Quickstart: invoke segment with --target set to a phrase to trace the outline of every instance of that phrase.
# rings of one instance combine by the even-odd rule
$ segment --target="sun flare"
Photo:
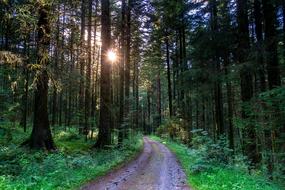
[[[109,50],[107,54],[108,59],[112,62],[115,62],[117,58],[117,57],[116,53],[112,50]]]

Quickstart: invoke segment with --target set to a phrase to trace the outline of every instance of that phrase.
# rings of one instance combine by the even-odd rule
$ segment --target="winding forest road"
[[[174,155],[162,144],[158,142],[151,140],[144,136],[144,149],[138,158],[121,168],[84,186],[80,190],[190,190],[186,183],[186,178],[185,174],[176,159]]]

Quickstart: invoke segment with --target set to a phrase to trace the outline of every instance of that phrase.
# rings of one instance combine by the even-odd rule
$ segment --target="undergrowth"
[[[247,173],[246,167],[246,163],[244,163],[243,159],[237,160],[235,164],[225,159],[224,159],[223,155],[230,154],[230,150],[228,150],[222,145],[222,141],[217,143],[212,146],[214,147],[210,147],[204,142],[200,142],[204,139],[196,139],[196,145],[190,149],[185,145],[173,141],[169,139],[162,139],[155,136],[150,137],[155,140],[159,141],[166,145],[176,155],[182,166],[187,176],[187,181],[190,186],[194,189],[201,190],[281,190],[285,188],[275,184],[265,178],[262,174],[257,172],[250,174]]]
[[[19,189],[23,190],[38,189],[48,190],[61,189],[76,189],[88,181],[92,180],[99,176],[103,175],[108,171],[113,168],[129,159],[137,153],[142,148],[142,139],[140,135],[138,135],[130,140],[126,140],[123,147],[119,149],[114,147],[107,150],[96,150],[91,148],[95,142],[91,141],[85,142],[84,137],[77,134],[76,130],[62,131],[58,131],[55,136],[55,141],[59,151],[53,153],[49,153],[42,151],[32,151],[26,148],[19,147],[20,142],[22,142],[28,137],[29,133],[23,133],[19,128],[15,128],[8,132],[9,134],[0,136],[0,190],[12,190]],[[8,141],[6,136],[8,136]]]

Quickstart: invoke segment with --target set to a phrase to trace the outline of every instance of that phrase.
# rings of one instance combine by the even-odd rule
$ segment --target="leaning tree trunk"
[[[50,42],[50,37],[51,33],[50,30],[49,15],[49,11],[50,7],[48,5],[44,5],[40,4],[39,10],[38,33],[38,50],[37,48],[38,63],[41,67],[38,72],[35,93],[34,116],[33,128],[31,136],[29,143],[31,148],[43,149],[52,150],[56,148],[53,141],[48,118],[48,111],[47,107],[48,101],[48,79],[49,81],[47,70],[46,68],[49,62],[48,57],[48,53]]]
[[[101,0],[102,11],[101,20],[101,37],[102,41],[101,56],[101,69],[100,92],[100,117],[99,130],[98,139],[94,147],[103,148],[111,144],[111,125],[110,121],[111,117],[111,92],[110,90],[111,80],[110,76],[111,72],[111,63],[108,59],[106,55],[110,47],[111,43],[111,39],[110,10],[110,4],[109,0]]]

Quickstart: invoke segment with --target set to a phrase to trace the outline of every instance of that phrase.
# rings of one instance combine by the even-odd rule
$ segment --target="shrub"
[[[193,135],[192,143],[193,149],[193,150],[190,155],[196,158],[194,162],[191,166],[191,170],[193,173],[197,173],[205,171],[210,170],[217,166],[225,166],[229,163],[229,159],[232,152],[232,150],[228,148],[228,144],[226,138],[222,136],[215,142],[208,136],[207,132],[206,132],[202,130],[194,130],[196,131],[192,131]]]
[[[189,138],[188,137],[187,125],[188,125],[186,121],[182,119],[178,118],[171,118],[173,119],[166,120],[157,130],[157,135],[161,136],[162,137],[170,137],[171,139],[175,139],[181,141],[185,143],[187,143]]]

